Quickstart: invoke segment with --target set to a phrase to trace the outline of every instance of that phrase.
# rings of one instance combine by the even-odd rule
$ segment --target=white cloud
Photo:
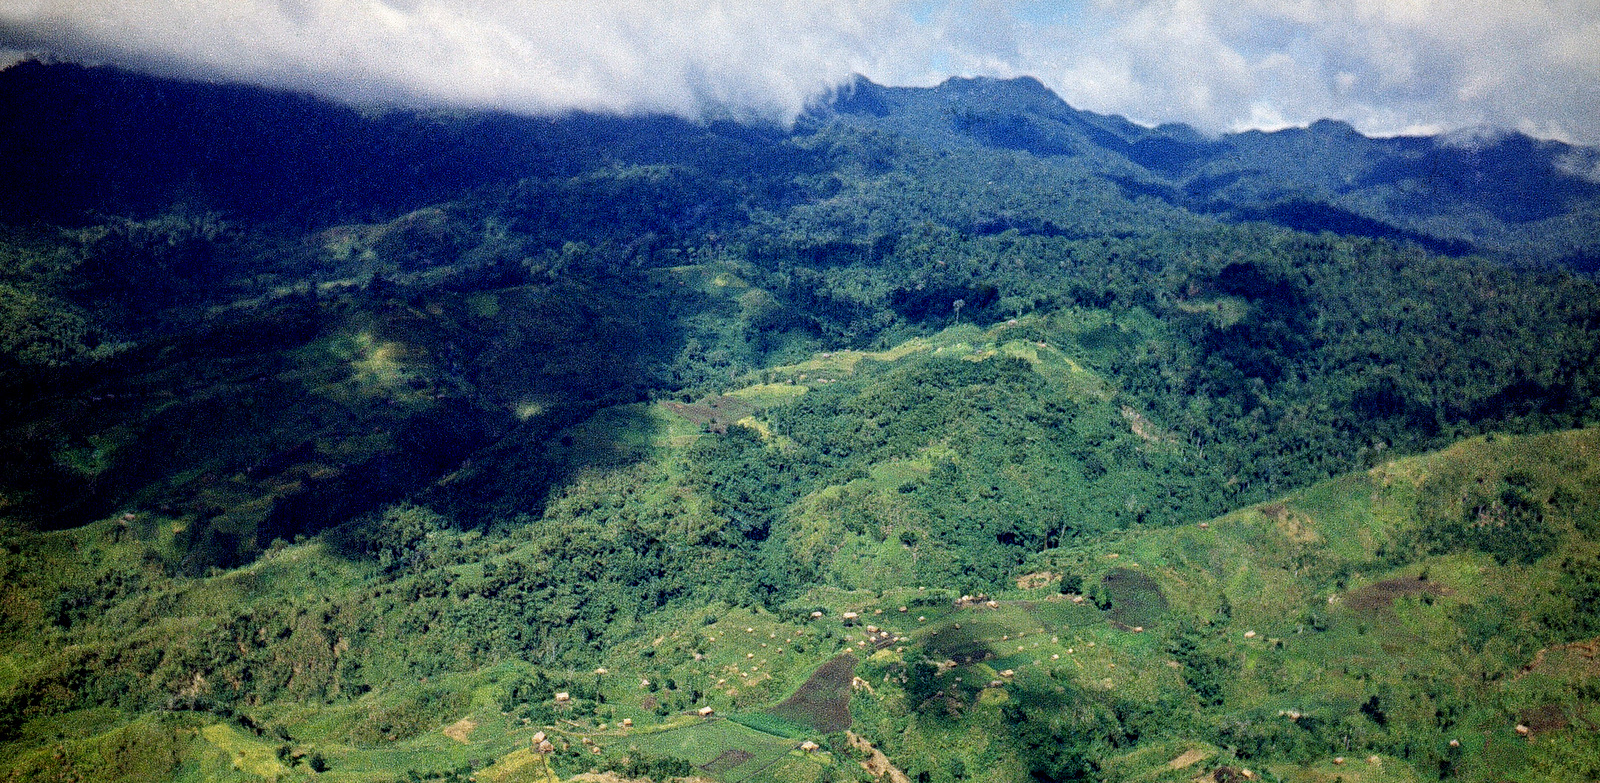
[[[480,0],[107,0],[27,0],[0,8],[0,29],[10,29],[11,44],[44,47],[69,57],[96,58],[146,68],[304,88],[351,99],[392,99],[496,107],[533,112],[566,110],[699,112],[708,109],[733,109],[761,116],[793,116],[812,97],[872,65],[878,39],[905,18],[892,5],[875,2],[649,0],[615,3],[554,0],[497,3]]]
[[[435,102],[539,113],[559,110],[717,112],[785,119],[857,72],[884,83],[930,85],[949,75],[1036,76],[1074,105],[1148,122],[1185,121],[1211,131],[1308,123],[1323,117],[1343,118],[1370,134],[1493,125],[1596,144],[1600,136],[1600,4],[1589,0],[809,0],[62,0],[11,0],[0,7],[0,47],[43,49],[67,57],[109,60],[140,68],[309,89],[347,99]]]
[[[1031,28],[1018,37],[1027,42],[1006,70],[1034,74],[1077,106],[1122,114],[1145,122],[1183,120],[1210,130],[1309,123],[1324,116],[1347,120],[1368,133],[1389,134],[1424,128],[1492,124],[1600,144],[1600,5],[1589,0],[1087,0],[1078,6],[1075,23]]]

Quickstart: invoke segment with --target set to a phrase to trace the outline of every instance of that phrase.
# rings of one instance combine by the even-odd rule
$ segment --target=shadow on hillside
[[[523,423],[474,456],[461,470],[417,496],[416,500],[464,527],[481,527],[527,515],[539,515],[552,494],[558,492],[575,477],[591,469],[619,469],[646,459],[659,426],[644,404],[598,408],[574,407],[570,416]]]
[[[354,521],[389,504],[409,498],[462,528],[480,528],[523,514],[538,514],[548,497],[574,475],[591,468],[624,466],[641,459],[654,436],[655,421],[633,404],[647,399],[652,376],[682,348],[683,332],[648,295],[609,284],[564,282],[551,286],[519,286],[473,295],[479,308],[485,296],[494,298],[493,317],[471,317],[434,306],[422,308],[432,316],[392,320],[380,334],[428,354],[429,383],[462,391],[462,396],[442,399],[423,414],[409,418],[395,435],[394,446],[341,477],[277,502],[264,527],[273,536],[316,532]],[[328,540],[341,555],[360,558],[366,553],[340,544],[351,536],[333,536]]]
[[[39,475],[62,473],[62,479],[36,490],[30,506],[35,527],[61,529],[124,512],[179,521],[172,569],[191,575],[247,563],[277,540],[317,534],[411,497],[466,527],[484,526],[503,516],[536,512],[549,492],[585,468],[636,461],[653,437],[653,420],[628,404],[646,400],[652,377],[683,347],[682,331],[649,296],[612,283],[568,282],[465,292],[369,290],[330,300],[289,302],[235,318],[235,322],[138,350],[57,390],[49,416],[73,443],[114,443],[92,474],[55,470],[62,451],[42,448],[29,453]]]
[[[552,119],[483,112],[365,111],[311,96],[249,86],[167,80],[106,67],[24,62],[0,70],[0,219],[77,225],[97,214],[148,216],[169,210],[175,197],[245,222],[264,221],[313,228],[367,221],[453,200],[476,189],[529,181],[560,188],[566,178],[625,165],[673,167],[692,173],[689,203],[654,202],[654,210],[607,211],[605,202],[571,199],[538,218],[567,232],[560,239],[592,240],[594,235],[569,233],[576,227],[608,231],[613,223],[682,223],[689,215],[701,222],[731,217],[729,206],[752,193],[770,197],[795,172],[819,170],[821,156],[775,143],[786,133],[776,126],[749,126],[728,122],[699,123],[671,117],[574,114]],[[717,193],[716,204],[698,197],[705,191]],[[580,226],[600,212],[603,219]]]

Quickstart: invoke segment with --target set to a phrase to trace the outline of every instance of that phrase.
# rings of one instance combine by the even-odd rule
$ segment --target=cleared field
[[[847,653],[836,657],[821,667],[790,697],[772,709],[771,713],[784,719],[809,726],[822,733],[841,731],[850,726],[849,702],[852,682],[857,662],[854,655]]]
[[[754,730],[730,720],[714,718],[679,728],[639,735],[630,739],[629,743],[650,754],[682,758],[694,765],[703,773],[731,783],[739,783],[748,780],[786,756],[798,746],[799,742]]]

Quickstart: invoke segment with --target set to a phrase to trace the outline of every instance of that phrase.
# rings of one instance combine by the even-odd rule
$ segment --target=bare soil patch
[[[1551,703],[1522,711],[1519,716],[1519,723],[1526,726],[1532,731],[1536,733],[1559,730],[1567,727],[1570,722],[1566,713],[1561,705]]]
[[[1047,585],[1057,577],[1049,571],[1044,571],[1022,576],[1017,579],[1017,588],[1027,590],[1042,588]]]
[[[1187,751],[1167,763],[1167,770],[1177,770],[1186,768],[1209,757],[1212,754],[1196,749],[1192,749]]]
[[[1359,611],[1376,611],[1390,608],[1397,599],[1406,596],[1424,594],[1439,596],[1449,595],[1452,591],[1438,584],[1415,577],[1403,577],[1378,582],[1351,592],[1344,601],[1347,605]]]
[[[1259,512],[1263,515],[1275,521],[1282,521],[1288,517],[1288,509],[1282,502],[1272,502],[1259,507]]]
[[[1110,609],[1111,620],[1121,626],[1136,627],[1153,627],[1167,610],[1167,600],[1158,583],[1145,574],[1128,569],[1118,568],[1110,571],[1102,578],[1102,585],[1111,602]]]
[[[717,775],[729,771],[754,758],[754,754],[741,749],[727,749],[710,762],[699,768],[708,774]]]
[[[477,722],[466,718],[463,719],[443,729],[443,733],[448,737],[458,742],[467,743],[471,732],[478,726]]]
[[[665,408],[697,424],[719,433],[726,432],[728,426],[755,413],[757,407],[744,399],[723,395],[725,396],[710,397],[696,403],[688,404],[671,401],[664,401],[660,403]]]
[[[844,653],[823,664],[793,695],[768,712],[780,718],[811,727],[822,733],[829,733],[844,730],[850,726],[849,701],[857,660],[852,654]]]

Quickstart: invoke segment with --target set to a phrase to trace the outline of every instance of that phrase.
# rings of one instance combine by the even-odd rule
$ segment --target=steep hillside
[[[542,119],[351,108],[259,89],[156,80],[107,69],[25,63],[0,72],[0,767],[22,780],[541,780],[600,770],[659,780],[693,774],[725,781],[939,780],[1228,780],[1250,773],[1285,780],[1562,780],[1595,776],[1596,519],[1600,517],[1600,288],[1572,262],[1598,224],[1583,151],[1519,139],[1369,140],[1338,126],[1213,138],[1074,111],[1033,81],[956,80],[931,90],[856,87],[787,128],[580,115]],[[1504,189],[1451,182],[1500,177]]]
[[[24,778],[147,779],[407,779],[541,780],[594,767],[661,776],[697,773],[728,781],[853,779],[858,750],[844,731],[867,739],[901,770],[930,779],[1186,780],[1221,769],[1250,770],[1282,780],[1571,779],[1596,773],[1597,595],[1600,585],[1600,435],[1593,429],[1533,437],[1474,439],[1437,454],[1391,462],[1199,524],[1089,534],[1007,569],[1005,586],[969,598],[961,575],[918,566],[939,557],[912,514],[891,506],[895,483],[928,473],[919,461],[880,457],[862,477],[781,511],[787,546],[825,550],[821,576],[773,609],[729,603],[681,584],[659,609],[629,615],[647,581],[641,537],[661,525],[674,563],[654,566],[696,581],[723,568],[695,507],[713,502],[684,471],[721,436],[692,422],[740,403],[611,411],[565,433],[576,449],[615,448],[618,421],[657,420],[656,434],[634,441],[645,461],[594,468],[542,517],[500,532],[463,531],[418,507],[391,509],[380,523],[277,547],[252,565],[184,579],[165,576],[158,565],[182,523],[139,515],[48,534],[13,534],[6,554],[5,765]],[[737,392],[745,416],[727,428],[764,437],[783,410],[820,391],[782,382]],[[891,494],[859,533],[826,499],[870,495],[875,485]],[[890,364],[949,350],[979,365],[1004,361],[963,343],[906,346]],[[763,449],[777,454],[796,447],[774,432]],[[554,753],[536,753],[536,731],[553,739]]]

